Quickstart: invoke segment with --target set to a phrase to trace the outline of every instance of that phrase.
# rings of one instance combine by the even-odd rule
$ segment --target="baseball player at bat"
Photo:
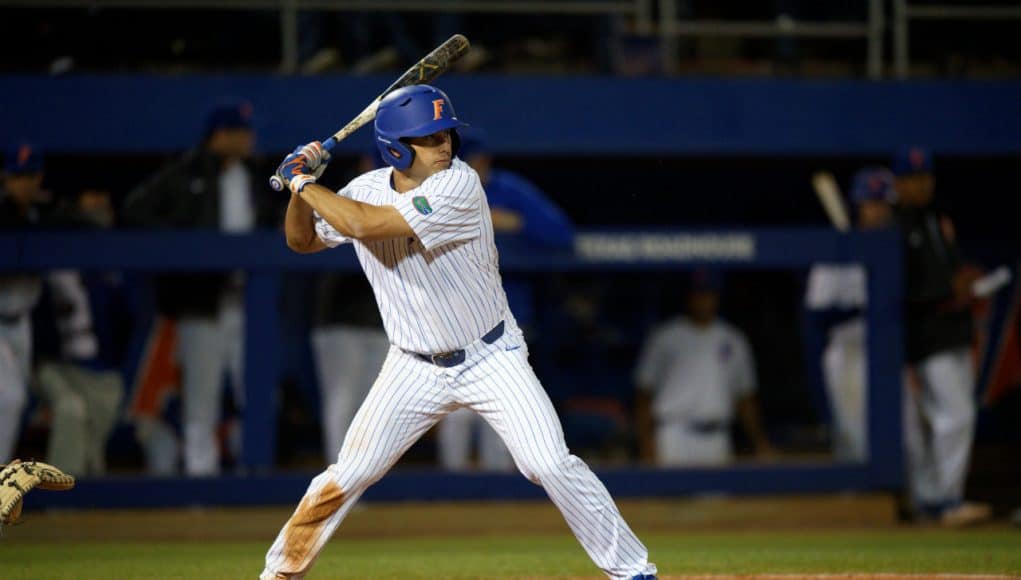
[[[478,174],[457,157],[460,121],[447,94],[427,84],[398,89],[380,101],[374,124],[376,144],[388,167],[364,173],[336,193],[317,184],[314,173],[328,161],[328,154],[317,141],[298,148],[277,169],[291,193],[285,221],[287,245],[299,253],[316,252],[343,244],[352,244],[374,293],[391,346],[378,377],[353,419],[335,463],[311,481],[307,492],[267,553],[262,579],[302,578],[364,490],[383,476],[415,441],[446,415],[464,407],[481,415],[504,440],[520,472],[547,492],[594,563],[610,578],[655,578],[656,566],[648,561],[648,551],[624,521],[607,490],[583,461],[569,452],[553,405],[529,364],[527,347],[502,288],[490,209]]]

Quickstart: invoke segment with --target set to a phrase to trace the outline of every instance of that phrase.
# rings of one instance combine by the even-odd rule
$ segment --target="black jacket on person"
[[[969,346],[972,340],[972,320],[969,307],[954,306],[953,277],[963,263],[955,241],[948,231],[946,219],[930,208],[901,208],[898,212],[898,219],[904,239],[905,313],[906,358],[908,363],[916,363],[936,353]]]
[[[6,190],[0,187],[0,230],[12,231],[37,229],[47,226],[54,225],[52,217],[53,212],[51,206],[47,204],[32,203],[29,207],[24,208],[16,202],[13,195]]]
[[[123,224],[133,227],[220,230],[220,200],[219,181],[222,159],[202,147],[187,153],[161,170],[151,179],[128,194],[121,216]],[[160,311],[169,316],[188,316],[213,317],[218,312],[221,293],[226,289],[231,278],[228,273],[186,273],[161,275],[157,280],[157,300]],[[249,161],[244,163],[250,172],[257,228],[277,227],[280,223],[283,198],[267,188],[267,178],[273,172]]]

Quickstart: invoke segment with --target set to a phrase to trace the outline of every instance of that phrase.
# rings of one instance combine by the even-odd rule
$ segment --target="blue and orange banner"
[[[1021,337],[1019,333],[1021,310],[1021,285],[1016,281],[1018,268],[1014,267],[1013,277],[1015,281],[996,297],[985,303],[978,304],[975,309],[976,333],[975,350],[978,390],[982,406],[989,407],[996,405],[1007,393],[1021,385]]]

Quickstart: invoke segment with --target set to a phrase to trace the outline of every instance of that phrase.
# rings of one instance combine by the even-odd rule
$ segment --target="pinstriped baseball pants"
[[[483,416],[507,444],[521,473],[546,491],[594,563],[611,578],[628,578],[637,574],[654,574],[657,568],[648,562],[647,550],[624,521],[607,490],[583,461],[569,453],[555,409],[527,361],[527,349],[518,327],[509,323],[505,334],[491,345],[478,340],[467,347],[465,363],[449,368],[438,367],[392,346],[377,380],[353,420],[336,462],[313,480],[300,503],[268,551],[261,580],[303,577],[345,516],[367,487],[382,477],[416,440],[447,414],[460,407],[469,407]]]

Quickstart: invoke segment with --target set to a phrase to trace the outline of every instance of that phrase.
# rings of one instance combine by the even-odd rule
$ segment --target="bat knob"
[[[276,191],[283,191],[284,187],[284,183],[282,179],[278,176],[274,175],[269,179],[269,183],[271,188]]]

